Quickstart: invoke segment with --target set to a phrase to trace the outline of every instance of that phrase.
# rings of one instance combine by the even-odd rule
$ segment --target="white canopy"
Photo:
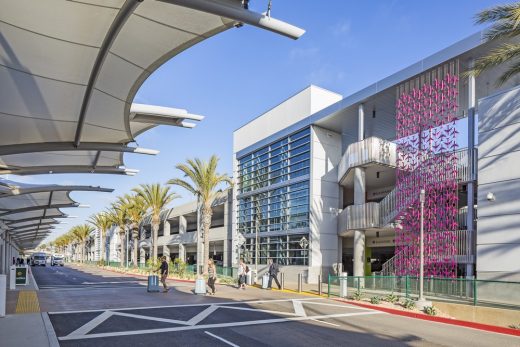
[[[121,152],[134,152],[152,154],[150,150],[140,151],[127,146],[140,133],[158,124],[194,127],[186,119],[199,121],[203,118],[189,115],[187,111],[139,104],[135,113],[131,110],[134,97],[144,80],[164,62],[195,44],[240,23],[248,23],[295,38],[302,34],[302,30],[271,18],[244,9],[240,0],[157,1],[153,0],[90,0],[76,1],[54,0],[0,0],[0,83],[2,90],[0,97],[0,174],[23,174],[87,172],[133,174],[137,170],[125,170]]]
[[[71,207],[77,207],[80,205],[70,198],[70,191],[88,191],[111,192],[114,190],[98,187],[86,186],[39,185],[18,183],[0,178],[0,214],[0,220],[2,223],[2,228],[7,230],[21,247],[30,248],[43,240],[54,228],[54,224],[58,223],[57,218],[64,218],[68,216],[60,210],[60,208]]]

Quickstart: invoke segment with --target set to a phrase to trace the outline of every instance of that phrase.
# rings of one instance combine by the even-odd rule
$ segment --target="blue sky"
[[[406,0],[374,0],[356,1],[334,0],[273,0],[272,16],[303,28],[307,31],[302,38],[295,41],[249,26],[227,31],[190,48],[162,66],[144,83],[136,98],[136,102],[189,109],[191,113],[206,115],[205,120],[192,130],[161,126],[141,135],[137,140],[140,147],[157,149],[161,151],[157,156],[125,155],[126,167],[140,169],[138,176],[128,177],[108,175],[45,175],[19,178],[12,175],[10,179],[34,183],[46,183],[99,185],[116,189],[114,193],[71,193],[74,199],[92,207],[80,209],[65,209],[65,212],[78,217],[70,220],[53,234],[52,239],[75,224],[82,223],[88,216],[105,208],[117,196],[125,193],[140,183],[164,182],[179,175],[174,165],[192,157],[207,158],[214,153],[220,156],[220,172],[232,173],[232,131],[310,84],[318,85],[346,96],[399,70],[481,29],[473,24],[473,15],[480,10],[496,5],[497,1],[475,0],[442,0],[428,1]],[[251,0],[251,8],[256,11],[265,12],[267,0]],[[178,204],[192,199],[188,192],[174,188],[183,197],[173,203]]]

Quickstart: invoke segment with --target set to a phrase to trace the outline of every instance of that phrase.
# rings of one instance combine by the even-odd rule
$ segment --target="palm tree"
[[[170,192],[170,187],[162,186],[158,183],[154,184],[142,184],[132,190],[143,199],[145,205],[147,210],[151,215],[152,237],[152,259],[156,261],[158,254],[158,247],[157,243],[158,235],[158,231],[160,223],[160,214],[162,209],[172,201],[180,196],[171,191]]]
[[[72,228],[71,231],[72,233],[75,237],[81,248],[81,262],[84,262],[85,253],[85,249],[86,243],[89,237],[91,232],[95,230],[94,229],[93,227],[87,224],[81,224],[83,225],[78,225]]]
[[[126,207],[127,217],[129,223],[129,228],[132,232],[131,236],[132,236],[134,245],[133,250],[132,261],[135,268],[138,264],[138,253],[139,231],[139,226],[146,212],[146,207],[145,202],[142,196],[136,194],[134,195],[125,194],[120,200]]]
[[[109,218],[113,224],[118,225],[118,231],[120,239],[120,258],[121,266],[125,265],[127,255],[126,252],[125,233],[126,233],[128,217],[127,212],[127,206],[120,197],[117,202],[113,203],[108,213]]]
[[[106,211],[104,211],[91,216],[90,216],[88,221],[98,229],[100,233],[101,253],[101,260],[105,263],[106,253],[106,234],[108,230],[113,224]]]
[[[520,33],[520,2],[516,2],[508,5],[499,5],[483,11],[477,14],[475,20],[477,24],[492,23],[491,27],[485,34],[485,38],[489,41],[495,39],[517,37]],[[520,72],[520,44],[514,43],[504,43],[497,48],[492,50],[489,54],[476,60],[473,68],[469,69],[466,73],[466,75],[478,76],[483,72],[489,69],[506,63],[510,63],[507,70],[502,74],[496,82],[498,87]]]
[[[201,215],[201,222],[203,231],[204,249],[204,255],[203,259],[204,273],[207,273],[207,265],[209,257],[209,235],[212,218],[212,205],[217,195],[223,190],[218,188],[222,183],[232,185],[231,179],[225,174],[220,174],[216,172],[219,159],[216,155],[212,155],[208,162],[198,159],[188,159],[186,164],[179,164],[175,167],[183,172],[185,177],[190,179],[191,183],[185,180],[176,178],[169,180],[167,184],[177,185],[182,187],[192,193],[197,197],[198,203]]]

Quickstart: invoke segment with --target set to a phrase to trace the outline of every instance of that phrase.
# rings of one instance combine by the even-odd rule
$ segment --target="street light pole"
[[[422,310],[424,307],[433,305],[432,303],[424,299],[423,286],[424,288],[424,212],[425,194],[425,190],[421,188],[420,195],[420,266],[419,273],[420,271],[419,278],[419,298],[417,304],[418,308]]]

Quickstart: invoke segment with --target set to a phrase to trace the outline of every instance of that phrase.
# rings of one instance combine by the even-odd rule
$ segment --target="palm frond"
[[[479,76],[483,72],[490,68],[498,66],[511,60],[519,56],[520,56],[520,44],[505,44],[491,51],[488,55],[481,58],[477,59],[473,68],[465,72],[463,76],[470,76],[468,75]]]
[[[509,67],[507,71],[500,76],[496,83],[497,86],[501,86],[511,78],[516,75],[520,73],[520,62],[516,62],[516,63]]]

